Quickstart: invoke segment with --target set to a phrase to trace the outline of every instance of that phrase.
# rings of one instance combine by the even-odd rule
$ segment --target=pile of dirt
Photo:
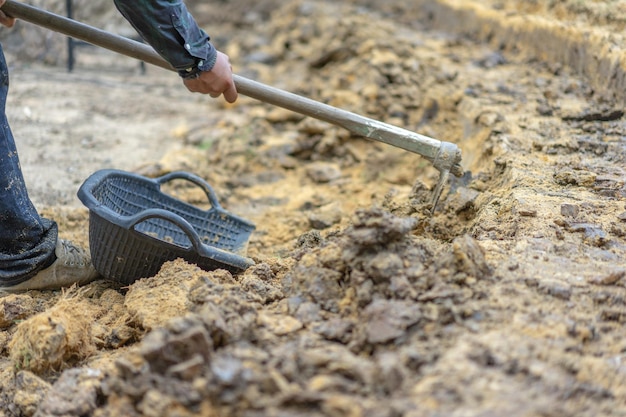
[[[126,324],[108,327],[108,334],[95,336],[100,349],[119,347],[124,325],[141,340],[102,371],[101,358],[89,358],[87,367],[75,368],[95,346],[83,338],[109,324],[107,317],[90,312],[90,306],[104,304],[114,290],[108,289],[74,303],[73,307],[98,321],[91,323],[65,322],[69,297],[65,296],[53,307],[20,323],[8,348],[16,368],[40,385],[46,385],[33,374],[46,375],[48,370],[64,371],[48,391],[38,415],[60,415],[70,401],[72,409],[83,402],[66,396],[70,380],[72,392],[85,390],[97,398],[81,405],[84,414],[111,415],[170,415],[175,410],[189,416],[194,413],[239,414],[252,410],[278,410],[282,413],[300,413],[317,407],[322,414],[381,412],[381,402],[390,395],[399,397],[391,404],[398,413],[417,407],[401,392],[419,380],[419,369],[437,359],[432,353],[422,357],[441,326],[476,319],[492,276],[481,249],[470,237],[459,238],[448,253],[411,235],[416,221],[399,218],[379,209],[359,211],[351,229],[326,239],[302,237],[294,255],[295,264],[289,269],[280,263],[259,263],[237,278],[224,271],[206,272],[180,261],[165,264],[158,276],[133,284],[124,298],[114,296],[116,315],[126,317]],[[67,398],[62,406],[51,401],[59,397]],[[82,332],[79,337],[65,331]],[[392,344],[395,354],[386,349]]]
[[[9,295],[0,298],[0,406],[7,416],[305,415],[309,416],[538,415],[624,415],[620,407],[626,397],[623,361],[626,234],[625,125],[620,103],[566,66],[533,58],[530,48],[514,55],[461,34],[426,31],[415,23],[434,24],[405,2],[331,4],[324,2],[292,1],[284,3],[261,2],[233,19],[243,2],[192,4],[207,23],[217,16],[212,7],[226,14],[214,37],[243,75],[368,116],[460,144],[465,175],[451,180],[434,215],[429,215],[429,197],[438,173],[419,155],[355,137],[338,128],[242,97],[235,105],[210,102],[176,91],[169,73],[148,71],[139,81],[130,74],[108,74],[110,95],[98,95],[98,105],[81,109],[90,117],[55,120],[28,100],[28,84],[16,94],[52,130],[72,147],[76,134],[97,121],[104,129],[135,138],[138,149],[146,135],[164,155],[156,160],[102,160],[104,139],[94,134],[79,144],[84,162],[76,161],[64,174],[77,185],[85,169],[123,163],[150,177],[181,169],[196,173],[212,184],[224,208],[257,224],[247,252],[256,264],[237,276],[223,270],[207,272],[181,260],[166,263],[157,275],[123,287],[103,280],[71,291]],[[59,222],[63,236],[87,246],[88,217],[84,207],[63,207],[48,194],[43,213]],[[167,192],[204,208],[207,196],[192,184],[176,184]],[[104,76],[84,68],[70,94],[94,94],[83,80]],[[84,50],[82,65],[109,59],[92,50]],[[44,169],[26,147],[26,170]],[[32,119],[16,117],[15,129],[32,129]],[[137,90],[154,97],[153,106],[141,106]],[[119,126],[132,108],[133,127]],[[126,91],[118,86],[129,79],[136,83]],[[499,2],[507,11],[519,2]],[[127,149],[113,141],[110,152]],[[440,0],[434,6],[451,6],[449,1]],[[38,81],[52,93],[58,88]]]

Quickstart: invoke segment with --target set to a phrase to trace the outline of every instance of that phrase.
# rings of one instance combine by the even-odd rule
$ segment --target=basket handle
[[[171,222],[185,232],[191,242],[193,247],[200,256],[207,257],[221,263],[233,266],[243,270],[252,265],[254,265],[254,261],[237,255],[215,247],[209,247],[201,243],[197,233],[188,221],[176,214],[166,210],[153,208],[144,210],[129,218],[120,221],[119,224],[127,229],[133,229],[138,224],[151,218],[160,218]]]
[[[188,172],[180,171],[176,171],[167,174],[155,179],[155,180],[160,186],[167,182],[177,179],[182,179],[187,180],[193,183],[202,188],[208,198],[209,201],[213,207],[222,209],[219,203],[216,195],[212,187],[208,183],[198,176],[194,174]]]
[[[167,210],[154,208],[150,208],[142,211],[120,222],[122,226],[129,230],[134,229],[136,225],[151,218],[160,218],[170,222],[177,226],[186,234],[195,250],[199,253],[204,253],[205,251],[197,233],[188,221],[180,216]]]

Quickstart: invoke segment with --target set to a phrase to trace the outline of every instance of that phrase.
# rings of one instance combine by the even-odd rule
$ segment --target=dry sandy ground
[[[233,106],[188,93],[172,73],[150,67],[143,74],[137,62],[89,47],[80,47],[72,74],[63,68],[63,38],[47,38],[57,67],[26,59],[17,39],[6,38],[12,83],[8,114],[33,200],[45,215],[58,221],[62,236],[88,246],[88,211],[76,197],[77,188],[92,172],[112,167],[152,177],[179,170],[195,173],[212,185],[223,208],[256,224],[246,253],[256,264],[241,273],[202,270],[182,260],[166,263],[157,275],[126,286],[104,280],[62,292],[31,292],[0,297],[0,416],[216,416],[220,415],[331,416],[626,416],[626,330],[626,200],[625,50],[622,38],[626,13],[626,1],[553,3],[504,1],[370,1],[356,2],[208,2],[194,7],[219,47],[230,55],[236,73],[460,146],[466,175],[451,179],[435,215],[428,216],[428,199],[438,173],[420,156],[350,135],[341,129],[242,97]],[[207,209],[206,196],[196,187],[181,183],[167,191],[188,202]]]

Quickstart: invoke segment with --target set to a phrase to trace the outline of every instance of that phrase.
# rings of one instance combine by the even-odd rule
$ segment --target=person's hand
[[[232,68],[228,56],[218,51],[216,61],[214,67],[209,71],[201,71],[199,77],[194,79],[182,80],[189,91],[207,94],[214,98],[218,97],[223,94],[226,101],[232,103],[236,101],[238,94],[232,76]]]
[[[0,24],[10,28],[14,26],[16,19],[13,17],[6,15],[1,9],[0,11]],[[0,0],[0,8],[5,4],[6,0]]]

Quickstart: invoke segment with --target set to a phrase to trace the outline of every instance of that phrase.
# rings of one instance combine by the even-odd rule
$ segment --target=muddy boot
[[[6,287],[0,287],[0,290],[10,292],[16,291],[37,290],[52,290],[70,286],[74,284],[82,285],[91,282],[98,278],[98,274],[93,266],[89,255],[82,249],[76,246],[69,241],[59,239],[56,247],[55,254],[57,258],[52,265],[38,273],[28,280],[12,286]]]

